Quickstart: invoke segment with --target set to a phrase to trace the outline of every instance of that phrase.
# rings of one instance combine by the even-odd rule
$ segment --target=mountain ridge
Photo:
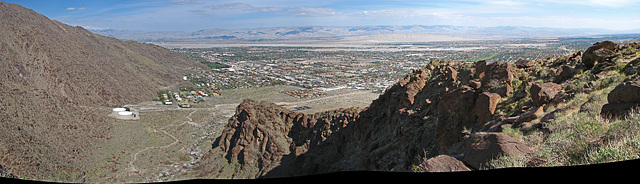
[[[130,41],[124,41],[95,34],[81,27],[70,26],[48,18],[34,11],[15,4],[0,2],[0,92],[0,133],[0,164],[8,171],[17,176],[45,180],[71,173],[82,173],[84,166],[82,158],[95,147],[97,141],[108,139],[111,126],[105,120],[111,108],[152,99],[160,89],[182,84],[181,76],[188,71],[188,67],[205,67],[163,47]]]

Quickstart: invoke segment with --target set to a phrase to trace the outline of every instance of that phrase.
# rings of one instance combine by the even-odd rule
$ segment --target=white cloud
[[[183,4],[202,4],[202,2],[195,0],[171,0],[172,3]]]
[[[362,16],[375,17],[386,17],[384,18],[397,17],[408,18],[412,17],[416,18],[437,17],[456,16],[452,14],[448,15],[443,14],[445,13],[439,13],[432,10],[413,10],[405,9],[403,10],[386,10],[366,11],[362,11],[360,15]]]
[[[86,8],[82,7],[80,8],[70,7],[65,9],[68,11],[82,10],[86,10]]]
[[[542,0],[539,2],[555,3],[559,4],[576,5],[584,6],[599,7],[616,8],[620,8],[640,5],[640,1],[636,0],[565,0],[561,1],[551,0]]]
[[[226,4],[221,4],[210,6],[208,6],[212,9],[223,10],[236,10],[249,11],[264,12],[268,12],[281,11],[284,9],[282,8],[266,6],[258,7],[249,4],[243,3],[224,3]]]
[[[295,6],[287,7],[265,6],[254,6],[250,4],[237,2],[235,3],[231,3],[219,4],[208,7],[215,10],[237,10],[253,12],[277,12],[282,15],[297,16],[306,16],[310,17],[325,16],[337,15],[342,13],[332,8],[316,7],[309,7]]]
[[[108,28],[99,27],[89,26],[82,26],[84,29],[96,31],[105,30],[111,29],[107,27]]]
[[[321,16],[329,16],[341,14],[342,13],[338,12],[331,8],[315,7],[291,7],[293,8],[288,8],[287,7],[286,12],[282,13],[286,15],[301,16],[310,16],[314,17]]]
[[[248,9],[252,9],[253,7],[252,5],[244,3],[226,3],[224,4],[220,4],[211,6],[212,9],[241,9],[243,10]]]

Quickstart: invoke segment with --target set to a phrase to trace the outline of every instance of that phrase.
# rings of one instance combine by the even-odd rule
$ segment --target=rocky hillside
[[[628,113],[640,103],[640,83],[637,78],[640,45],[633,43],[620,46],[610,41],[601,41],[584,51],[577,51],[571,55],[534,60],[520,60],[514,63],[489,63],[482,61],[471,63],[436,60],[419,69],[415,70],[389,88],[365,109],[343,109],[313,114],[302,114],[289,111],[269,102],[259,102],[247,99],[240,104],[211,151],[203,158],[200,176],[210,178],[251,178],[300,176],[341,171],[409,171],[432,172],[468,171],[501,167],[494,163],[502,158],[522,158],[519,166],[525,167],[569,165],[576,164],[575,160],[560,162],[564,157],[549,156],[546,151],[560,144],[570,146],[572,142],[560,142],[560,134],[570,129],[580,129],[588,126],[581,124],[579,128],[561,128],[572,126],[578,121],[591,122],[581,118],[592,118],[600,122],[588,125],[620,124],[632,126],[628,121],[618,122],[614,121],[636,113]],[[616,130],[581,132],[576,137],[590,137],[583,150],[596,150],[615,138],[603,142],[601,138]],[[564,152],[552,153],[574,158],[582,154],[568,151],[566,146]]]
[[[83,153],[93,148],[95,142],[107,138],[111,126],[103,121],[107,112],[98,110],[152,99],[156,91],[182,82],[180,76],[187,72],[187,67],[204,67],[162,47],[130,41],[123,41],[94,34],[80,27],[73,27],[47,18],[31,10],[17,5],[0,2],[0,130],[0,164],[8,171],[17,176],[38,179],[48,179],[60,173],[69,173],[83,170]]]

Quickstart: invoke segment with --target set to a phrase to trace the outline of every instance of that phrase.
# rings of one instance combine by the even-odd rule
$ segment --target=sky
[[[514,26],[568,28],[601,28],[615,30],[640,30],[640,0],[500,0],[492,1],[470,0],[433,0],[427,1],[409,0],[201,0],[0,0],[5,2],[18,4],[58,21],[74,26],[82,26],[89,29],[105,29],[163,31],[196,31],[206,29],[232,29],[299,26],[365,26],[388,25],[444,25],[489,27],[496,26]]]

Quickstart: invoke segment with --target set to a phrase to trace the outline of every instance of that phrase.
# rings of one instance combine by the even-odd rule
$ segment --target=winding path
[[[175,126],[181,126],[188,123],[189,124],[195,126],[204,126],[193,121],[190,116],[197,111],[197,109],[193,111],[187,116],[185,117],[189,120],[179,124],[172,124],[164,126],[160,128],[159,129],[165,134],[175,140],[175,141],[167,145],[158,147],[148,147],[141,150],[132,155],[132,159],[129,163],[129,170],[132,172],[136,172],[138,171],[133,163],[137,160],[137,156],[141,153],[150,149],[155,148],[160,148],[158,149],[167,148],[179,142],[179,141],[176,137],[166,132],[164,129],[168,127]],[[152,131],[157,132],[157,128]]]

